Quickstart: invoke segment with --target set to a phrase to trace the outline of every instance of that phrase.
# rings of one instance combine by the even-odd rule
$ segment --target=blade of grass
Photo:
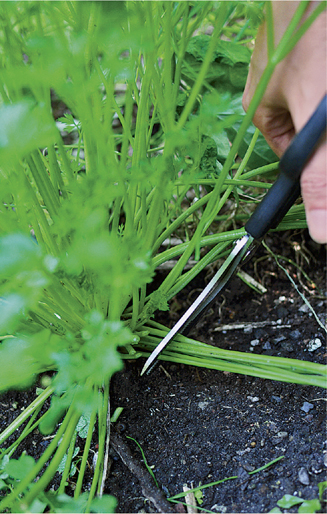
[[[154,474],[151,468],[148,464],[143,450],[140,444],[133,438],[129,436],[126,436],[127,438],[135,442],[135,443],[138,447],[140,449],[143,460],[146,467],[149,473],[153,479],[157,487],[159,487],[158,483]]]
[[[183,497],[188,493],[192,492],[192,493],[211,487],[215,486],[230,480],[234,480],[238,478],[238,476],[231,476],[233,477],[228,477],[214,482],[208,483],[210,484],[201,485],[186,492],[178,493],[178,494],[168,498],[169,501],[174,500],[176,500]],[[248,473],[251,475],[257,473],[269,467],[278,462],[284,458],[284,456],[281,456],[269,462],[265,465],[251,472]]]

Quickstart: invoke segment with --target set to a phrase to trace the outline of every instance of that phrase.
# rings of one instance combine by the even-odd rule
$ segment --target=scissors
[[[326,129],[327,117],[327,95],[325,95],[315,111],[304,127],[296,135],[280,160],[279,167],[280,173],[277,179],[253,213],[245,225],[245,235],[237,240],[229,256],[205,288],[180,319],[168,333],[148,358],[142,370],[141,375],[152,369],[152,365],[162,351],[177,333],[181,333],[195,324],[201,314],[217,295],[227,284],[244,257],[248,256],[255,242],[259,242],[269,230],[277,227],[300,194],[300,177],[306,163],[319,143]]]

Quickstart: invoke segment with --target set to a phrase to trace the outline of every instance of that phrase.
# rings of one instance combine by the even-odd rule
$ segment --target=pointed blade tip
[[[151,354],[146,361],[141,371],[140,376],[143,376],[146,372],[150,370],[151,365],[155,359],[156,357],[156,355]]]

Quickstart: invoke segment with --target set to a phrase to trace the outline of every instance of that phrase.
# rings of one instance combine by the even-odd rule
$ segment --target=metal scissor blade
[[[242,259],[248,250],[253,241],[252,235],[247,234],[237,241],[231,253],[223,264],[205,288],[189,308],[156,348],[147,360],[141,372],[141,376],[145,373],[161,352],[176,334],[183,331],[191,322],[199,316],[199,315],[222,289],[229,280],[233,274]]]

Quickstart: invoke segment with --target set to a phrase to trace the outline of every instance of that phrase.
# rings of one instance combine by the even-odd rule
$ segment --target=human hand
[[[271,147],[278,156],[282,155],[290,143],[293,137],[305,124],[311,116],[326,92],[326,45],[327,33],[326,29],[327,19],[325,10],[313,23],[290,53],[277,65],[263,97],[253,119],[253,123],[258,127]],[[306,212],[308,226],[311,237],[318,243],[327,243],[327,176],[326,172],[327,156],[327,142],[325,138],[307,164],[301,176],[301,190]],[[264,23],[259,29],[252,58],[248,77],[243,97],[243,106],[246,111],[267,63],[267,46],[266,27]],[[285,31],[299,3],[298,1],[279,1],[272,3],[274,26],[275,45],[277,45]],[[305,14],[303,21],[316,6],[317,2],[311,2]]]

